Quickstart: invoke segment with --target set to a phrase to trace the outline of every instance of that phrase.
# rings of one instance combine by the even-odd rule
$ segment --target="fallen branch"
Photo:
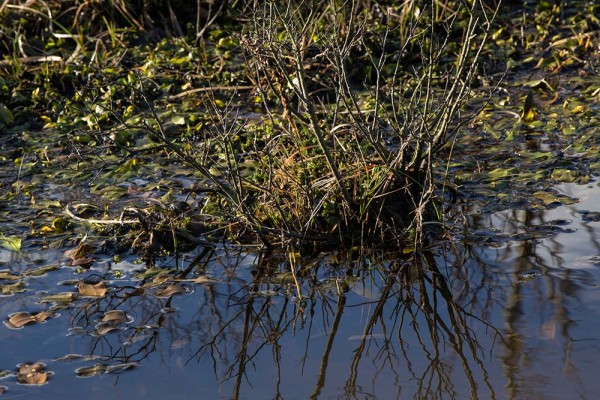
[[[69,209],[70,205],[68,204],[65,208],[65,214],[72,219],[80,222],[84,222],[94,224],[110,225],[119,224],[123,225],[124,224],[135,224],[140,223],[140,219],[132,220],[127,220],[123,219],[125,212],[129,209],[125,209],[121,214],[121,219],[101,219],[83,218],[76,215]]]
[[[247,90],[251,90],[255,88],[255,86],[210,86],[206,87],[197,88],[193,89],[182,92],[175,95],[169,96],[168,100],[173,101],[171,100],[176,100],[189,95],[196,93],[210,92],[217,91],[228,91]]]
[[[0,62],[0,66],[8,66],[16,62],[23,64],[35,63],[54,62],[62,62],[63,58],[59,56],[32,56],[28,57],[20,57],[15,59],[1,60]]]

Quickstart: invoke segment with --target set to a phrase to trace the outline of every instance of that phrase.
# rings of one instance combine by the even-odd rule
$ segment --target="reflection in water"
[[[35,389],[16,385],[15,375],[2,381],[14,395],[26,395],[37,389],[50,398],[63,398],[73,393],[90,398],[188,398],[259,399],[468,398],[596,398],[600,391],[595,372],[600,356],[597,333],[600,329],[600,269],[599,222],[584,221],[580,210],[600,204],[598,190],[581,203],[548,211],[514,211],[483,215],[466,203],[460,212],[467,217],[465,234],[426,253],[405,255],[367,254],[345,261],[332,254],[303,258],[230,249],[201,249],[178,260],[163,260],[163,268],[143,270],[102,262],[76,276],[72,268],[61,268],[48,273],[46,277],[26,280],[26,291],[0,300],[0,311],[4,317],[18,311],[38,312],[52,308],[60,316],[19,330],[2,327],[0,341],[12,344],[3,349],[1,372],[23,362],[42,362],[51,374],[48,385]],[[51,295],[75,290],[80,280],[105,280],[109,289],[105,297],[51,297],[52,306],[41,301]],[[11,261],[13,274],[30,268],[27,256]],[[42,253],[35,258],[56,260]],[[567,195],[585,199],[579,192]]]
[[[166,280],[161,279],[157,285],[117,286],[109,296],[90,302],[73,314],[71,334],[90,338],[89,349],[94,358],[112,365],[143,365],[152,356],[170,360],[187,353],[181,367],[185,369],[194,364],[211,368],[222,389],[233,398],[287,398],[292,393],[302,398],[329,398],[333,394],[340,398],[399,398],[405,390],[420,398],[471,397],[496,397],[485,366],[484,356],[478,335],[489,337],[493,341],[501,335],[483,320],[469,312],[457,301],[444,271],[439,268],[432,254],[375,264],[364,256],[361,262],[340,263],[330,259],[309,260],[294,267],[302,294],[298,294],[288,260],[274,255],[230,254],[206,251],[195,259],[187,270],[173,275],[170,282],[197,277],[199,272],[215,279],[209,283],[195,286],[193,296],[184,295],[159,298],[153,295]],[[127,317],[109,331],[98,331],[106,312],[117,309],[126,311]],[[178,301],[187,297],[195,298],[193,310]]]
[[[478,261],[478,268],[490,271],[503,269],[507,279],[501,292],[507,295],[502,299],[505,345],[500,354],[503,366],[508,398],[595,398],[599,392],[598,384],[583,365],[597,362],[598,295],[594,295],[593,303],[584,300],[597,290],[600,275],[593,265],[594,256],[600,253],[600,248],[597,238],[598,227],[585,222],[578,210],[599,204],[600,193],[575,185],[566,185],[560,189],[570,196],[584,199],[582,203],[547,211],[514,210],[491,215],[487,219],[480,215],[470,221],[472,228],[491,232],[490,227],[498,228],[482,241],[486,246],[472,245],[469,259]],[[593,194],[592,198],[585,199],[582,193]]]

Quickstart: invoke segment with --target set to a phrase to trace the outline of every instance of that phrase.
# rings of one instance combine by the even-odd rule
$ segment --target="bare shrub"
[[[249,5],[252,17],[245,29],[241,40],[252,79],[261,95],[271,132],[264,137],[265,147],[256,149],[255,157],[269,176],[260,184],[244,179],[241,186],[252,195],[252,208],[263,225],[302,237],[335,232],[343,239],[358,241],[406,237],[406,232],[412,232],[418,242],[424,221],[437,218],[431,206],[436,184],[444,177],[434,177],[432,167],[436,153],[451,139],[462,122],[470,117],[461,115],[462,108],[469,96],[471,82],[477,69],[477,62],[495,15],[483,2],[449,2],[441,11],[439,2],[409,1],[400,6],[381,8],[374,3],[332,1],[256,2]]]

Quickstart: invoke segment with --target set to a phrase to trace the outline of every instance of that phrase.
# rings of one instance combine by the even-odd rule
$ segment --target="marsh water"
[[[0,12],[0,278],[0,399],[491,399],[600,399],[600,156],[600,78],[598,1],[508,2],[495,11],[490,7],[503,2],[281,2],[196,2],[193,16],[185,2],[153,2],[158,7],[146,10],[146,2],[2,2]],[[253,243],[243,226],[275,232],[302,214],[290,236],[273,240],[290,244],[295,231],[326,237],[319,230],[342,234],[338,222],[353,204],[346,182],[362,206],[358,223],[378,224],[374,205],[409,182],[387,185],[390,172],[395,176],[431,176],[434,217],[426,213],[424,243],[367,244],[318,252],[288,247],[267,252],[258,246],[235,245],[225,239]],[[423,210],[393,206],[400,222]],[[396,233],[404,239],[419,231],[404,226]],[[303,186],[317,188],[314,194],[294,196]],[[417,171],[425,158],[433,171]],[[328,223],[311,225],[322,212]],[[338,208],[339,189],[345,200]]]
[[[433,240],[424,251],[358,248],[320,253],[264,252],[257,248],[213,243],[148,261],[128,249],[117,253],[89,224],[72,220],[64,231],[58,222],[67,219],[64,205],[97,204],[117,226],[129,218],[118,213],[132,205],[141,211],[172,191],[176,200],[188,199],[185,192],[198,178],[180,163],[164,162],[157,169],[155,155],[140,156],[138,164],[116,163],[113,169],[90,174],[89,169],[40,167],[40,161],[23,158],[18,169],[7,155],[2,179],[22,191],[0,207],[0,238],[22,237],[21,251],[10,251],[10,241],[0,246],[0,343],[0,394],[3,398],[174,399],[530,399],[599,398],[600,382],[595,376],[600,362],[600,187],[594,177],[600,172],[597,148],[597,102],[590,99],[584,113],[559,104],[543,109],[536,123],[526,127],[518,120],[493,109],[456,140],[453,159],[442,167],[458,187],[457,201],[444,214],[447,236]],[[55,139],[42,132],[27,139],[44,147],[43,157],[53,157]],[[510,110],[519,110],[521,82],[507,99]],[[575,94],[584,83],[575,77],[569,81]],[[590,76],[586,83],[600,81]]]
[[[428,398],[592,399],[600,396],[600,382],[596,377],[600,359],[600,223],[593,220],[600,203],[600,188],[593,182],[584,185],[572,183],[555,186],[557,193],[579,200],[573,204],[538,211],[510,210],[486,214],[466,199],[457,204],[456,213],[464,216],[463,231],[418,257],[413,254],[390,256],[383,251],[362,254],[349,261],[333,252],[299,260],[298,286],[289,272],[289,259],[240,247],[198,248],[192,252],[158,260],[160,269],[186,271],[185,279],[153,272],[133,260],[98,257],[90,269],[78,271],[65,263],[63,250],[0,251],[1,268],[16,276],[43,266],[56,266],[40,276],[27,276],[23,290],[0,298],[0,313],[5,321],[0,330],[3,398],[172,399],[357,399]],[[24,385],[16,382],[16,366],[27,362],[43,364],[50,377],[44,385]],[[64,293],[75,292],[78,280],[105,277],[109,289],[104,296],[64,297]],[[5,322],[16,312],[45,310],[53,303],[56,313],[41,323],[28,323],[17,330]]]

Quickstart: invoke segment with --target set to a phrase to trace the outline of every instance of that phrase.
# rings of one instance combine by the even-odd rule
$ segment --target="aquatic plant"
[[[437,2],[419,4],[411,2],[384,10],[375,5],[332,1],[279,3],[266,1],[248,6],[246,11],[250,17],[241,27],[241,34],[222,44],[226,48],[240,44],[244,56],[245,76],[254,91],[253,101],[259,114],[250,118],[246,107],[234,101],[238,93],[224,98],[209,90],[202,99],[203,111],[212,117],[200,140],[190,142],[188,147],[175,145],[163,130],[154,131],[154,136],[205,177],[218,191],[207,199],[203,210],[243,222],[238,231],[250,230],[268,245],[274,240],[289,243],[338,241],[357,244],[366,242],[413,239],[420,242],[424,222],[436,221],[439,217],[432,203],[443,176],[433,176],[432,159],[453,137],[458,127],[471,117],[461,114],[496,12],[476,2],[469,6],[457,2],[451,15],[440,12]]]

